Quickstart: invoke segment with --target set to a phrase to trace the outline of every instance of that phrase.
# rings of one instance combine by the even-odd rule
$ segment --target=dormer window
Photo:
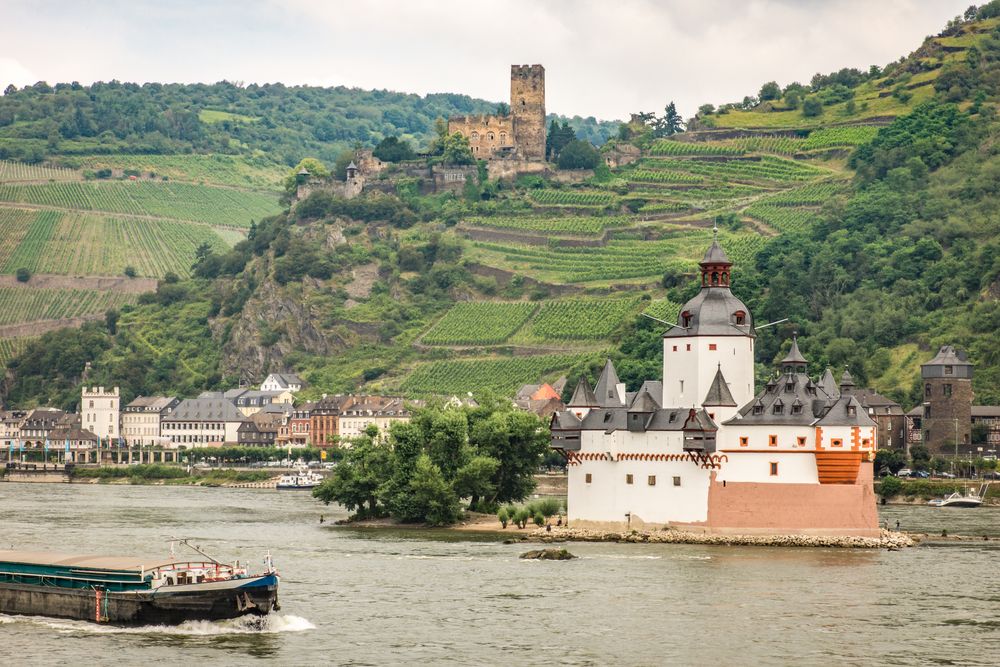
[[[847,414],[852,417],[856,416],[856,406],[850,405],[848,406],[847,407]]]
[[[739,326],[746,325],[746,313],[743,311],[736,311],[733,315],[734,323]]]
[[[794,390],[795,385],[793,381],[787,381],[785,384],[785,391],[790,393],[795,391]]]
[[[793,404],[791,408],[791,414],[794,415],[800,415],[802,412],[802,405],[800,404]]]
[[[783,414],[783,404],[779,401],[773,405],[772,410],[772,414],[779,415]]]
[[[690,328],[692,320],[692,316],[690,311],[684,311],[681,315],[681,321],[682,327],[686,328]]]
[[[762,415],[764,412],[764,407],[763,405],[758,403],[753,406],[753,414],[756,415]]]

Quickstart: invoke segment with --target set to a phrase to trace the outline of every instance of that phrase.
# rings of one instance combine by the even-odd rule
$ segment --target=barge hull
[[[37,615],[119,625],[173,625],[192,620],[225,620],[247,615],[263,616],[277,609],[277,578],[271,574],[253,579],[233,581],[231,586],[222,586],[199,590],[166,590],[112,592],[10,583],[0,583],[0,614]],[[179,588],[201,588],[191,586]]]

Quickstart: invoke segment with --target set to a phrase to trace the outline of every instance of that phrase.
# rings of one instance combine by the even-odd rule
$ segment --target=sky
[[[241,0],[0,0],[0,88],[36,83],[119,81],[282,83],[386,89],[415,93],[454,92],[495,101],[508,100],[510,64],[542,63],[546,69],[547,112],[625,120],[632,111],[660,111],[672,99],[684,116],[691,116],[700,104],[739,101],[769,80],[807,82],[814,73],[891,62],[917,48],[925,36],[941,31],[948,19],[963,12],[972,0],[493,0]]]

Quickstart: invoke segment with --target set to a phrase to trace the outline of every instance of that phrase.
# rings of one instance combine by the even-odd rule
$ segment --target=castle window
[[[847,412],[848,416],[856,416],[856,406],[850,405],[847,408]]]
[[[950,384],[947,384],[943,385],[943,395],[949,398],[952,394],[952,385]]]
[[[779,401],[773,405],[772,410],[772,414],[779,415],[783,414],[783,404]]]
[[[505,132],[501,132],[500,135],[500,140],[501,144],[506,144],[507,140],[507,136]]]
[[[805,446],[806,444],[806,437],[802,436],[798,436],[797,439],[797,444],[800,446]]]
[[[843,444],[842,439],[837,438],[831,440],[831,446],[834,447],[842,447]]]
[[[626,484],[631,485],[633,484],[633,475],[631,474],[626,474]]]
[[[790,381],[785,383],[785,391],[790,393],[795,391],[794,390],[794,381]],[[791,372],[791,370],[789,367],[789,372]]]
[[[776,447],[778,443],[778,440],[776,435],[769,435],[768,442],[769,446],[774,447]]]
[[[525,107],[526,105],[524,98],[523,100],[522,98],[521,103],[522,107]]]
[[[656,477],[655,475],[652,475],[648,476],[647,482],[649,486],[655,486],[656,484]]]
[[[928,418],[927,419],[931,418],[931,407],[929,404],[924,406],[924,418]]]
[[[494,133],[493,132],[489,132],[487,135],[487,139],[490,141],[494,141],[495,137]]]
[[[586,473],[585,476],[585,483],[589,484],[590,483],[592,482],[592,474],[590,473]]]
[[[479,134],[476,130],[471,133],[471,140],[474,141],[478,141],[479,139]]]
[[[690,311],[685,311],[681,314],[682,326],[684,328],[689,328],[691,324],[692,315],[691,315]]]
[[[870,444],[870,440],[867,438],[863,439],[862,440],[862,446],[868,447]]]
[[[778,462],[771,462],[769,463],[770,469],[770,476],[777,476],[778,474]]]
[[[739,443],[741,447],[747,447],[748,445],[748,437],[742,435],[739,439]]]
[[[930,383],[926,383],[928,384],[925,384],[925,397],[930,397],[932,393],[932,387]]]
[[[678,347],[675,345],[672,346],[672,351],[675,352],[679,351],[678,350]]]
[[[802,413],[802,406],[800,405],[793,405],[791,408],[791,414],[794,415],[798,415]]]
[[[678,487],[682,486],[681,485],[681,477],[679,476],[674,476],[673,479],[673,486]]]
[[[691,346],[690,344],[686,344],[686,351],[691,351]]]
[[[713,286],[717,286],[719,283],[719,276],[718,272],[713,272],[711,275],[711,281]]]
[[[753,408],[753,414],[756,415],[762,415],[764,412],[764,406],[761,404],[756,404]]]
[[[733,314],[734,320],[736,325],[745,325],[746,313],[743,311],[738,311]]]
[[[717,350],[717,344],[713,343],[708,344],[708,348],[710,351],[714,351]]]
[[[953,366],[947,365],[944,369],[944,374],[947,375],[952,375],[953,373]]]

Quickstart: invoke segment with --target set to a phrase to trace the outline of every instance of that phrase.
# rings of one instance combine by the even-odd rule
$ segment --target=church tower
[[[534,160],[544,160],[546,135],[545,116],[545,71],[543,65],[511,65],[511,83],[510,106],[513,123],[514,144],[518,155],[523,158]]]
[[[718,411],[729,413],[732,406],[719,404],[735,402],[738,407],[748,403],[754,398],[754,345],[755,333],[752,315],[746,305],[731,292],[732,264],[719,244],[716,235],[700,264],[701,286],[700,292],[680,309],[679,321],[664,334],[663,407],[698,407],[712,403],[729,409]],[[727,384],[728,396],[721,391],[720,382]]]
[[[972,387],[973,367],[964,352],[947,345],[941,347],[934,358],[921,365],[921,375],[924,386],[922,424],[924,435],[923,442],[935,455],[954,456],[956,442],[963,454],[968,450],[971,439],[971,408],[974,397]]]

